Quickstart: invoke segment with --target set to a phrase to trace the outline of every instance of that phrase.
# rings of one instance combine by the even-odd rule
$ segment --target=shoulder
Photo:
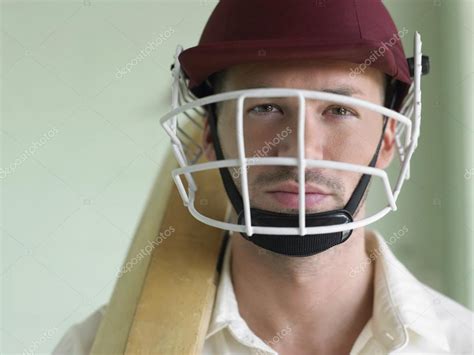
[[[82,355],[89,354],[93,344],[94,339],[103,316],[107,305],[103,305],[81,322],[75,324],[67,330],[51,354],[56,355],[61,355],[65,354],[70,355]]]
[[[424,284],[426,288],[432,295],[434,300],[433,303],[435,312],[445,332],[452,352],[455,353],[473,353],[474,349],[474,334],[473,332],[474,312],[440,292],[435,290]]]

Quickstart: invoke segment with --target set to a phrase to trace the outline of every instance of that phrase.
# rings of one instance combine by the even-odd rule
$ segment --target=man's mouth
[[[267,193],[271,196],[273,200],[280,204],[282,207],[299,209],[299,198],[298,185],[293,183],[285,183],[269,190]],[[331,194],[317,187],[310,185],[306,185],[304,199],[305,197],[305,208],[309,209],[317,207],[321,205],[323,201],[329,198]]]

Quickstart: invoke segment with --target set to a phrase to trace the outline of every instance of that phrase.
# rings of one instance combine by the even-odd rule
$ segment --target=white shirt
[[[376,231],[365,231],[373,258],[368,258],[366,262],[375,262],[374,285],[374,300],[372,316],[359,335],[351,350],[350,355],[396,354],[473,354],[473,327],[474,313],[466,308],[417,280],[396,258],[383,238]],[[265,342],[253,333],[239,313],[230,273],[230,254],[231,237],[226,249],[214,306],[202,354],[207,355],[245,354],[276,355],[269,342]],[[102,306],[86,320],[70,328],[52,353],[76,355],[88,354],[106,306]]]

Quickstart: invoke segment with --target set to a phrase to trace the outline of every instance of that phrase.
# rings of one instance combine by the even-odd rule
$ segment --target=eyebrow
[[[307,90],[311,90],[342,95],[347,96],[353,96],[357,94],[365,96],[365,93],[359,89],[351,86],[345,85],[340,85],[342,86],[330,87],[332,88],[314,89],[304,89]],[[270,85],[266,83],[253,83],[255,84],[245,85],[243,89],[266,88],[271,88],[275,87],[274,85]],[[295,88],[291,88],[289,89],[293,89]]]
[[[364,92],[356,88],[349,86],[342,86],[340,87],[332,88],[328,88],[320,90],[321,91],[329,93],[340,94],[338,95],[352,96],[356,94],[363,95],[364,95]]]

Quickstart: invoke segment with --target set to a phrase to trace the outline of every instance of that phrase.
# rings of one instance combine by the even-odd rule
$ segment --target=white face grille
[[[300,235],[329,233],[349,230],[365,226],[374,222],[385,216],[388,212],[396,210],[396,202],[404,182],[409,179],[410,160],[417,146],[420,131],[421,109],[421,36],[416,32],[414,41],[415,69],[414,81],[402,106],[400,113],[370,102],[352,97],[325,92],[282,88],[273,88],[242,90],[227,92],[198,99],[189,92],[177,59],[173,71],[172,110],[160,118],[160,123],[170,137],[174,154],[180,167],[174,170],[172,175],[184,203],[194,217],[206,224],[223,229],[238,232],[244,232],[249,236],[255,233],[262,234],[285,234]],[[294,166],[298,171],[298,181],[305,182],[305,169],[313,168],[338,170],[370,175],[381,180],[387,200],[387,205],[368,217],[347,224],[312,227],[306,227],[305,222],[306,207],[305,202],[305,183],[298,183],[299,203],[299,227],[261,227],[252,225],[250,210],[251,206],[248,183],[248,167],[265,165]],[[400,164],[400,171],[392,186],[385,170],[347,162],[309,159],[305,155],[305,106],[308,100],[326,101],[356,107],[374,112],[397,121],[395,144]],[[246,155],[244,128],[244,101],[253,98],[276,98],[292,98],[298,102],[297,127],[297,157],[252,157]],[[192,177],[193,173],[221,168],[236,168],[240,173],[240,191],[242,195],[246,225],[240,225],[216,220],[203,215],[196,209],[195,202],[196,193],[199,188]],[[199,130],[203,129],[205,113],[204,105],[226,101],[234,99],[236,104],[235,121],[235,139],[237,146],[236,156],[231,159],[198,163],[203,153],[203,147],[185,128],[191,126]],[[187,182],[187,192],[183,183],[182,174]],[[183,49],[178,45],[176,58]]]

